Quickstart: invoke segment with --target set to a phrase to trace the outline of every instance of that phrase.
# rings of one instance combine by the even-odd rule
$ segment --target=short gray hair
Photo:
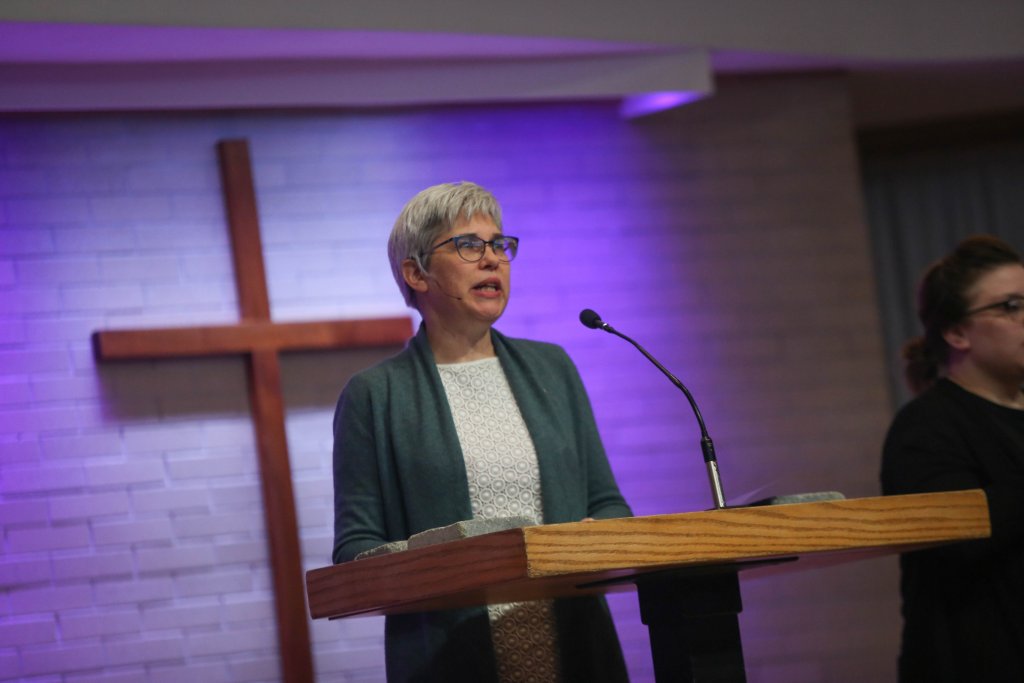
[[[437,238],[451,229],[460,220],[472,220],[474,216],[482,215],[490,218],[498,229],[502,228],[501,207],[489,191],[471,182],[462,181],[431,186],[421,191],[408,201],[397,218],[388,240],[388,254],[393,276],[408,306],[417,309],[414,292],[405,281],[402,270],[402,262],[408,258],[413,258],[424,272],[428,268],[430,255],[426,254]]]

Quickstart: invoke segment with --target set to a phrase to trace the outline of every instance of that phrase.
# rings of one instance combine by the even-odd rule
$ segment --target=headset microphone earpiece
[[[441,287],[440,283],[433,275],[427,275],[432,278],[433,278],[436,284],[438,289],[446,296],[453,299],[461,301],[464,299],[461,297],[449,294],[443,287]]]
[[[424,267],[419,257],[417,256],[414,258],[419,269],[424,276],[433,280],[435,283],[439,291],[446,296],[455,300],[463,301],[463,297],[456,296],[448,293],[441,285],[439,280]]]

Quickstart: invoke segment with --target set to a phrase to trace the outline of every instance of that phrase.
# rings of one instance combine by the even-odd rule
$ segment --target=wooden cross
[[[402,344],[413,334],[409,318],[387,318],[358,320],[275,323],[270,320],[270,310],[248,145],[247,140],[226,140],[217,144],[229,226],[241,318],[239,324],[157,329],[98,331],[93,334],[94,350],[99,361],[245,354],[247,359],[250,399],[254,420],[274,588],[278,638],[281,654],[282,680],[291,683],[312,683],[314,678],[290,464],[286,439],[279,356],[282,351],[343,349]]]

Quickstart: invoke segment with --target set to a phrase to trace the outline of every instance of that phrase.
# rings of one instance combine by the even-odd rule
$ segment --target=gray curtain
[[[893,135],[886,136],[884,145],[862,141],[861,156],[864,189],[878,284],[878,292],[894,405],[900,405],[911,396],[902,378],[901,347],[906,340],[922,332],[916,314],[915,293],[918,280],[928,265],[952,249],[965,236],[982,233],[995,235],[1024,251],[1024,117],[1009,135],[997,135],[996,139],[944,141],[941,135],[907,145],[893,144]]]

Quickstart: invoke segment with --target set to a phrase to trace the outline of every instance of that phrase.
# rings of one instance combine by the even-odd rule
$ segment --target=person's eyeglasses
[[[488,244],[497,258],[503,262],[510,262],[515,258],[518,248],[519,238],[511,236],[500,236],[490,240],[484,240],[472,234],[454,236],[435,245],[422,255],[428,255],[449,242],[453,242],[460,257],[467,262],[479,262],[484,256]]]
[[[1001,301],[971,309],[965,313],[965,317],[973,315],[984,311],[995,310],[1000,314],[1018,320],[1024,319],[1024,297],[1014,295]]]

